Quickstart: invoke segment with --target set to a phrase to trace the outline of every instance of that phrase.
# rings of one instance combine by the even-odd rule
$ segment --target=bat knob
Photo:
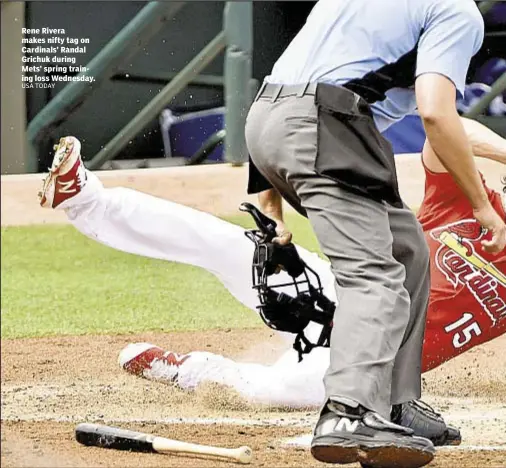
[[[247,464],[251,463],[252,457],[252,450],[251,448],[246,446],[242,446],[237,449],[237,461],[243,464]]]

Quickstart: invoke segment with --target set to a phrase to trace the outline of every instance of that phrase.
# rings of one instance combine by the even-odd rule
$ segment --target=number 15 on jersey
[[[474,319],[473,313],[465,312],[461,318],[445,327],[445,332],[450,333],[455,332],[453,336],[453,345],[457,350],[469,343],[474,336],[480,336],[482,332],[478,323]]]

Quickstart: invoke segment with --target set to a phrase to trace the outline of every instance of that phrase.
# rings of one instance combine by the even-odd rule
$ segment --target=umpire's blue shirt
[[[267,82],[281,84],[301,84],[309,82],[327,82],[342,86],[353,79],[362,78],[369,72],[378,70],[388,64],[395,63],[411,52],[416,54],[416,62],[412,80],[425,73],[438,73],[450,79],[455,85],[458,92],[463,96],[466,76],[471,58],[480,48],[483,42],[484,28],[482,16],[473,0],[319,0],[301,30],[276,63],[270,76],[266,78]],[[417,109],[413,86],[405,88],[394,87],[386,93],[387,98],[372,105],[375,121],[381,132],[393,123]]]

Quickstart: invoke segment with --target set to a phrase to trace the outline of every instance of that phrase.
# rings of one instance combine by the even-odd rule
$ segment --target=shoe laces
[[[414,407],[422,414],[434,420],[439,422],[443,421],[441,414],[436,412],[430,405],[421,400],[414,400],[407,403]]]

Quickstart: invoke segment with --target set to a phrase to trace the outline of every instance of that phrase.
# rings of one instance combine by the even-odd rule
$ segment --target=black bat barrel
[[[96,447],[139,452],[154,452],[152,444],[155,436],[138,432],[96,424],[83,423],[78,425],[75,430],[75,436],[77,441],[82,444],[88,446],[96,446]]]

